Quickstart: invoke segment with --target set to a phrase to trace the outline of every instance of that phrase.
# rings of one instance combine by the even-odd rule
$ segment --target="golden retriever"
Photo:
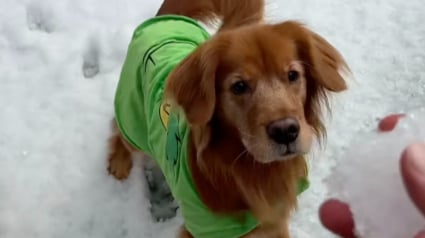
[[[304,156],[308,153],[314,138],[321,139],[326,132],[321,117],[323,106],[327,107],[327,93],[345,91],[346,84],[341,73],[348,68],[343,58],[333,46],[320,36],[298,22],[290,21],[274,24],[263,23],[264,0],[237,1],[233,0],[165,0],[157,16],[178,15],[205,22],[214,22],[218,17],[223,21],[218,33],[198,46],[171,69],[165,82],[164,99],[170,102],[168,109],[182,112],[189,131],[188,142],[184,144],[186,153],[183,157],[189,165],[190,177],[194,184],[196,192],[205,207],[213,213],[238,219],[247,211],[253,214],[259,224],[238,237],[251,237],[286,238],[290,237],[288,226],[291,213],[297,206],[297,185],[300,179],[307,176],[307,164]],[[132,144],[130,138],[122,136],[122,128],[114,121],[114,133],[110,139],[109,172],[119,179],[125,179],[131,170],[132,162],[130,158],[131,151],[141,151]],[[194,234],[189,227],[183,225],[178,237],[222,237],[219,231],[210,236]],[[147,117],[156,111],[145,110],[143,114]],[[173,194],[180,203],[186,202],[177,194]],[[158,132],[138,131],[142,135]],[[162,145],[149,144],[150,148]],[[195,216],[189,219],[203,219]],[[154,148],[159,151],[166,148]],[[148,154],[154,157],[154,152]]]

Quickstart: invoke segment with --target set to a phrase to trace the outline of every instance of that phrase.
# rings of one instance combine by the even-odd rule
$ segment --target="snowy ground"
[[[0,119],[0,238],[59,237],[130,238],[171,237],[180,222],[179,217],[163,224],[151,222],[142,170],[136,166],[128,181],[120,184],[106,174],[106,141],[109,131],[114,90],[132,31],[140,22],[154,14],[161,0],[137,0],[115,1],[91,0],[0,0]],[[297,19],[306,23],[334,44],[345,56],[354,73],[355,79],[348,92],[335,100],[333,120],[328,122],[329,134],[327,148],[314,154],[311,189],[301,197],[300,210],[293,223],[294,237],[333,237],[320,226],[317,217],[317,209],[327,192],[322,180],[342,155],[352,139],[373,128],[378,118],[390,112],[397,112],[425,104],[425,29],[423,25],[425,6],[422,0],[357,0],[271,0],[268,13],[271,20]]]

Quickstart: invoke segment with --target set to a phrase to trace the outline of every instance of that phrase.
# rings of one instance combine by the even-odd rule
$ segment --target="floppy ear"
[[[172,71],[168,77],[165,91],[165,96],[169,98],[176,103],[183,109],[189,124],[201,126],[207,124],[211,119],[214,112],[216,99],[215,84],[215,78],[218,59],[218,53],[215,52],[209,41],[199,47],[185,59]]]
[[[341,55],[332,45],[319,35],[313,32],[310,32],[311,37],[311,45],[310,56],[312,60],[313,67],[312,72],[312,77],[316,79],[323,86],[330,91],[339,92],[347,89],[346,83],[341,72],[345,72],[349,71],[348,67],[345,61]]]
[[[343,79],[342,72],[348,72],[349,69],[345,61],[341,55],[332,45],[319,35],[311,31],[298,22],[288,21],[283,23],[276,25],[278,32],[286,37],[292,38],[295,42],[299,55],[305,64],[307,76],[329,91],[338,92],[345,90],[347,88],[345,80]]]
[[[308,122],[314,130],[320,142],[326,137],[326,132],[325,127],[321,119],[322,113],[322,109],[321,104],[323,103],[329,108],[327,97],[327,92],[339,92],[345,90],[347,86],[342,74],[344,71],[348,73],[350,71],[345,61],[338,51],[328,42],[320,36],[308,29],[303,25],[297,22],[289,21],[272,26],[283,37],[287,38],[293,41],[297,49],[298,56],[303,63],[305,70],[307,82],[307,98],[305,104],[305,115]]]

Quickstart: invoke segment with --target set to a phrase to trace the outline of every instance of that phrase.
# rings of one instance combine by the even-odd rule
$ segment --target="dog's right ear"
[[[200,126],[206,125],[211,119],[214,113],[216,101],[216,93],[215,84],[216,72],[218,65],[219,53],[217,48],[213,46],[213,42],[207,42],[200,46],[177,66],[170,74],[167,80],[165,96],[182,108],[184,112],[189,124]]]
[[[295,21],[288,21],[275,25],[274,29],[284,37],[288,37],[293,40],[298,49],[298,52],[300,59],[304,64],[309,78],[321,88],[331,92],[340,92],[346,90],[347,86],[343,76],[344,73],[349,73],[349,69],[344,59],[337,49],[322,37],[316,33],[312,31],[302,24]]]

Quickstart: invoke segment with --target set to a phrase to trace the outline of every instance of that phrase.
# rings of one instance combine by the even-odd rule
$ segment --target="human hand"
[[[407,191],[412,200],[425,217],[425,143],[421,144],[412,144],[405,149],[400,160],[400,167],[403,180]],[[323,203],[319,212],[320,219],[323,225],[329,230],[345,238],[355,238],[354,231],[355,223],[348,204],[334,199],[330,199]],[[393,130],[396,126],[399,119],[403,117],[401,113],[383,118],[380,122],[378,127],[380,131],[385,132]],[[425,231],[421,231],[415,238],[425,238]]]

